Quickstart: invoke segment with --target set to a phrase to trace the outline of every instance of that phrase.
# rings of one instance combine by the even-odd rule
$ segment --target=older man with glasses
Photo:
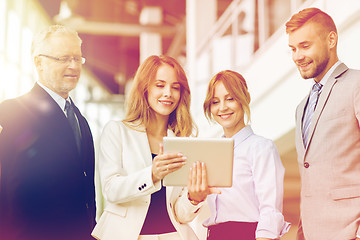
[[[90,233],[95,224],[94,169],[94,149],[92,135],[87,121],[81,114],[69,96],[69,92],[74,89],[78,83],[84,59],[81,50],[81,40],[76,32],[62,26],[54,25],[36,35],[33,41],[32,50],[32,55],[39,78],[32,90],[28,93],[15,99],[7,100],[0,104],[0,124],[3,128],[0,138],[1,179],[0,184],[0,238],[9,240],[22,239],[28,240],[87,239],[92,239]]]

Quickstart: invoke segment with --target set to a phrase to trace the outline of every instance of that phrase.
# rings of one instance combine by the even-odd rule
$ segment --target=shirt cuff
[[[288,232],[291,226],[291,224],[290,223],[285,221],[283,216],[280,211],[275,213],[277,214],[271,214],[261,217],[259,220],[256,232],[256,236],[257,238],[261,237],[265,238],[276,239],[281,237],[286,233]]]
[[[193,205],[189,200],[187,197],[187,190],[184,189],[178,199],[175,201],[174,206],[176,220],[181,223],[188,223],[192,221],[197,215],[197,214],[201,208],[203,206],[204,202],[202,202],[197,205]]]
[[[200,202],[197,204],[196,205],[192,203],[191,202],[188,197],[188,193],[187,193],[183,195],[182,198],[186,198],[186,200],[184,199],[182,200],[184,203],[187,209],[188,209],[194,213],[196,213],[203,205],[205,200],[201,202]]]

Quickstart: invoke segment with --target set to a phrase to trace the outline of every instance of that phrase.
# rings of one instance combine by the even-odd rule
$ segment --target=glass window
[[[4,0],[0,0],[0,54],[4,54],[3,53],[5,46],[5,35],[6,13],[6,1]]]
[[[20,54],[19,55],[20,45],[20,20],[18,16],[15,12],[11,10],[8,14],[8,18],[7,45],[7,58],[12,62],[18,62]]]
[[[8,99],[9,98],[13,98],[18,96],[19,94],[18,95],[19,70],[16,64],[10,63],[12,64],[6,63],[5,64],[4,75],[4,79],[6,79],[3,86],[4,92],[4,98]]]
[[[17,96],[24,94],[30,90],[34,85],[34,80],[31,76],[26,74],[27,75],[23,75],[19,78],[21,78],[21,83],[19,87],[19,91],[17,92]]]
[[[268,0],[268,4],[269,14],[268,13],[269,20],[268,18],[269,26],[269,32],[270,36],[276,31],[280,28],[283,27],[286,21],[290,16],[291,10],[291,2],[287,0]]]
[[[10,81],[9,80],[5,78],[7,77],[1,77],[0,80],[0,102],[4,99],[6,86],[6,81]],[[4,73],[5,71],[5,63],[3,55],[0,54],[0,73]]]
[[[32,42],[33,34],[29,28],[27,27],[23,27],[22,34],[21,58],[21,62],[22,70],[26,73],[32,73],[32,67],[31,50],[31,46]]]

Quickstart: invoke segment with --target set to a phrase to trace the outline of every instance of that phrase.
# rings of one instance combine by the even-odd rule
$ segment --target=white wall
[[[285,33],[285,26],[283,25],[257,52],[252,58],[251,62],[246,68],[239,66],[236,70],[240,72],[247,80],[249,89],[252,99],[251,107],[252,121],[252,126],[255,132],[268,138],[275,140],[280,138],[294,128],[295,124],[295,110],[297,105],[308,92],[312,81],[303,80],[297,70],[291,58],[291,54],[288,44],[288,37]],[[296,10],[296,12],[305,7],[317,7],[328,13],[332,16],[338,28],[339,41],[338,46],[338,50],[339,58],[350,67],[360,69],[360,62],[358,58],[360,51],[360,1],[356,0],[320,0],[318,1],[307,1],[301,8]],[[218,129],[213,129],[202,116],[202,106],[208,82],[211,78],[213,73],[207,72],[202,72],[202,81],[199,81],[193,90],[194,108],[194,115],[198,123],[200,131],[200,135],[215,135],[219,133]],[[213,58],[212,65],[219,66],[230,69],[231,67],[228,63],[230,57],[229,51],[221,51],[221,57]],[[209,53],[204,52],[198,60],[199,71],[209,69],[206,65],[210,60],[210,55],[220,51],[213,51]],[[229,40],[225,39],[217,39],[213,42],[220,45],[213,49],[219,49],[223,48],[222,44]]]

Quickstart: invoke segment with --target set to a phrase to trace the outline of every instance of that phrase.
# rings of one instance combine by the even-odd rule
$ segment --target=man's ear
[[[42,63],[41,58],[39,56],[35,56],[34,58],[34,62],[35,66],[38,71],[41,69]]]
[[[337,33],[333,31],[331,31],[328,36],[328,41],[330,49],[331,48],[333,48],[337,46],[337,42],[338,38]]]

